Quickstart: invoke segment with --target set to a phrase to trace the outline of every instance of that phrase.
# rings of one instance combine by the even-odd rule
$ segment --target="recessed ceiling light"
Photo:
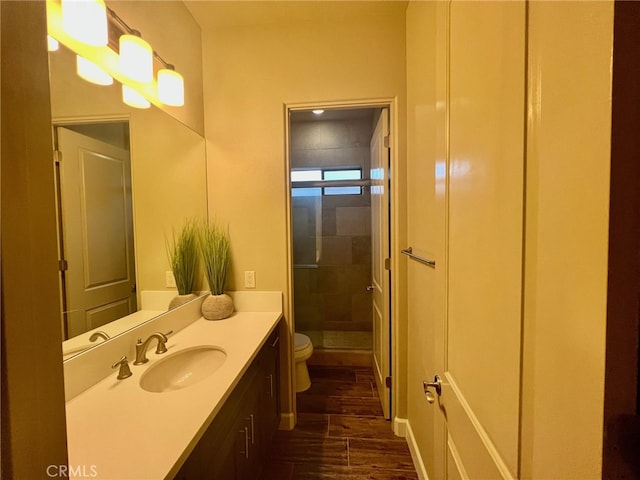
[[[316,109],[311,112],[316,115],[320,115],[324,113],[324,110],[322,109]]]

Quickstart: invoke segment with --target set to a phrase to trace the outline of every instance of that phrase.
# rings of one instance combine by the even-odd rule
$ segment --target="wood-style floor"
[[[261,480],[313,480],[320,479],[343,480],[418,480],[405,439],[394,436],[389,421],[384,419],[371,369],[360,367],[331,367],[309,366],[312,387],[297,396],[298,422],[294,431],[278,431],[273,443],[269,463],[264,465]]]

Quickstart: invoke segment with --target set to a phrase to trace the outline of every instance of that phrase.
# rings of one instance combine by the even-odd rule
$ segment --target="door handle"
[[[435,403],[436,398],[431,390],[433,388],[438,396],[441,396],[442,386],[441,388],[442,383],[439,375],[435,375],[433,382],[423,381],[423,390],[425,394],[427,402],[431,404]]]
[[[374,285],[370,285],[366,287],[366,290],[369,291],[373,291],[375,289]]]

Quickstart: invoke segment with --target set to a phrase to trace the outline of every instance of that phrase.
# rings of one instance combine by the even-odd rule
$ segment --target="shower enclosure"
[[[316,350],[337,351],[347,350],[370,351],[372,347],[372,295],[370,291],[372,256],[370,176],[370,142],[378,109],[330,109],[320,114],[304,111],[291,112],[290,121],[290,141],[293,250],[294,310],[296,330],[309,336]]]

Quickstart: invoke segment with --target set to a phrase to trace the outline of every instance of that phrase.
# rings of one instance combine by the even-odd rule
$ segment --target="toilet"
[[[310,388],[311,383],[306,362],[311,356],[313,351],[313,346],[310,338],[306,335],[299,333],[295,333],[295,351],[294,355],[296,374],[296,391],[297,393],[305,391]]]

